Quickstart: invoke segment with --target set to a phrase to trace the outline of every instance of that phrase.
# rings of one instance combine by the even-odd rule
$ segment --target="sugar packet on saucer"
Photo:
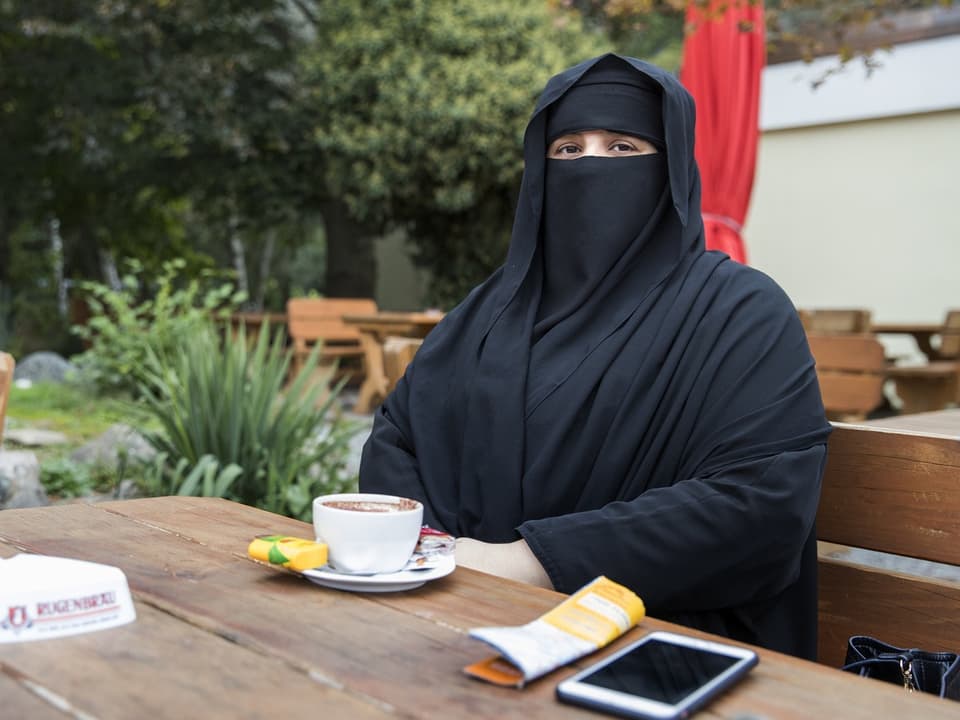
[[[463,668],[467,674],[495,684],[520,688],[526,683],[608,644],[636,625],[645,616],[645,608],[641,599],[629,589],[604,577],[600,576],[570,596],[559,605],[532,622],[521,626],[474,628],[469,634],[495,648],[500,654]]]

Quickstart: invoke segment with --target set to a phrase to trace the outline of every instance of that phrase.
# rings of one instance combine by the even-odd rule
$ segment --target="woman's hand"
[[[513,542],[500,544],[483,542],[469,538],[461,537],[456,540],[455,558],[457,565],[553,590],[552,584],[541,564],[523,539]]]

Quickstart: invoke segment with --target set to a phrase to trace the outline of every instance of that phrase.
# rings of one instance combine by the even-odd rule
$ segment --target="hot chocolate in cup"
[[[328,549],[328,564],[335,570],[347,573],[377,574],[394,572],[402,569],[410,558],[418,541],[423,517],[423,505],[415,500],[388,495],[365,493],[343,493],[316,497],[313,501],[313,522],[317,540],[326,544]]]

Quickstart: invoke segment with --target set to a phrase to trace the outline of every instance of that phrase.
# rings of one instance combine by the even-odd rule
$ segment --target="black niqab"
[[[525,538],[557,589],[570,593],[601,573],[637,591],[651,614],[789,653],[813,658],[816,647],[816,558],[813,526],[828,433],[812,358],[792,304],[769,278],[718,253],[704,252],[699,179],[693,155],[693,101],[670,74],[638,60],[604,56],[660,91],[664,153],[667,179],[641,232],[594,265],[586,243],[577,251],[573,234],[564,239],[578,261],[564,268],[559,254],[543,263],[544,195],[553,191],[545,157],[548,112],[602,58],[583,63],[551,79],[540,98],[524,137],[525,169],[507,262],[446,317],[429,336],[395,391],[379,410],[361,464],[361,489],[417,497],[425,503],[425,522],[454,534],[496,543]],[[627,190],[616,197],[628,222],[636,220]],[[562,163],[591,165],[625,160],[583,158]],[[646,215],[650,196],[645,188],[634,199]],[[537,322],[546,286],[551,296]]]
[[[572,313],[589,311],[590,306],[604,302],[603,294],[635,277],[634,266],[643,261],[643,252],[648,242],[656,237],[661,215],[666,212],[667,172],[664,154],[629,157],[583,157],[576,160],[554,159],[546,160],[544,204],[540,242],[543,278],[533,337],[534,342]],[[610,55],[594,65],[547,110],[546,145],[566,134],[587,130],[609,130],[646,139],[658,148],[664,149],[661,93],[659,87],[618,58]],[[538,368],[530,367],[529,374],[538,375]]]

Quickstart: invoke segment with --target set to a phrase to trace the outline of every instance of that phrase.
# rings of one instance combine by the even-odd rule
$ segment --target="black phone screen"
[[[593,673],[581,678],[579,682],[642,697],[672,705],[676,704],[730,667],[738,662],[738,658],[691,647],[654,640],[644,643]]]

